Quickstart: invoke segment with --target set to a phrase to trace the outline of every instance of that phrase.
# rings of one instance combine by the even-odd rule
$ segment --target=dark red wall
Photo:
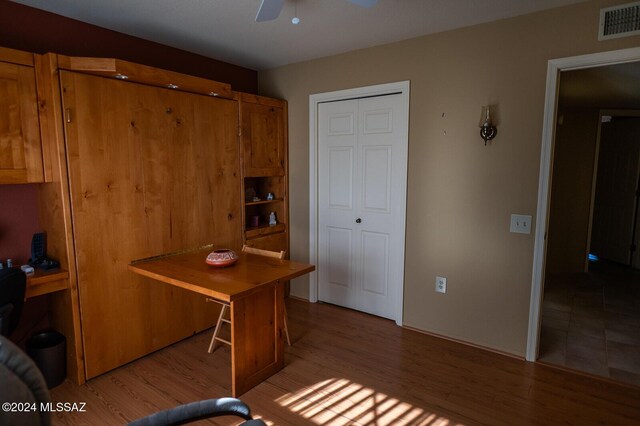
[[[14,267],[26,263],[30,255],[30,247],[32,235],[39,230],[37,198],[37,186],[33,184],[27,185],[0,185],[0,261],[6,266],[6,258],[14,259]]]
[[[206,78],[231,84],[233,90],[252,93],[257,93],[257,71],[241,67],[110,30],[5,0],[0,0],[0,46],[37,53],[45,53],[50,52],[73,56],[83,56],[116,58]]]

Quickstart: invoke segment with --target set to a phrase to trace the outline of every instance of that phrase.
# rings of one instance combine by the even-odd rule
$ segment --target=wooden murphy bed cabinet
[[[80,383],[214,325],[219,308],[196,294],[130,273],[126,267],[132,260],[196,247],[211,243],[239,250],[243,243],[273,250],[288,250],[288,212],[286,146],[286,102],[233,92],[229,85],[113,59],[77,58],[48,54],[35,58],[43,146],[50,146],[51,183],[42,185],[39,192],[41,224],[47,233],[51,253],[69,272],[69,290],[56,293],[54,323],[68,337],[69,377]],[[247,213],[277,211],[278,225],[243,229]],[[274,192],[275,200],[245,203],[243,190],[250,182],[259,192]]]
[[[237,104],[233,100],[157,87],[75,72],[61,71],[62,100],[65,111],[65,124],[78,282],[82,320],[85,366],[88,379],[212,326],[217,318],[217,305],[206,303],[205,297],[131,274],[126,267],[133,260],[215,243],[237,249],[241,248],[240,163],[237,136]]]
[[[36,75],[34,65],[34,54],[0,47],[0,183],[11,184],[44,182],[44,176],[42,150],[38,117],[38,106],[36,92]]]
[[[288,204],[287,105],[286,101],[242,93],[239,97],[241,128],[241,143],[243,166],[244,236],[247,246],[274,251],[286,250],[288,259],[289,253],[288,222]],[[271,212],[276,213],[277,225],[269,225],[269,216]],[[273,196],[272,201],[266,198],[270,192]]]

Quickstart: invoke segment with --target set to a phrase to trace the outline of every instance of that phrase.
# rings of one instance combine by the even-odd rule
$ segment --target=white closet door
[[[318,264],[319,300],[394,319],[398,286],[403,286],[404,264],[404,228],[406,177],[406,138],[401,95],[397,94],[319,104],[319,144],[318,157],[319,255]]]

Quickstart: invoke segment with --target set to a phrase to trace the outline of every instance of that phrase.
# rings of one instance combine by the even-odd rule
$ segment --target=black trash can
[[[66,339],[64,335],[54,330],[46,330],[36,333],[27,340],[26,345],[27,353],[34,361],[42,373],[49,389],[53,388],[63,382],[66,376]]]

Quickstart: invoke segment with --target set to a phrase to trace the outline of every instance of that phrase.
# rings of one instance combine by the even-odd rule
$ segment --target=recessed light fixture
[[[167,84],[167,86],[166,87],[171,89],[175,89],[179,88],[179,86],[174,84]]]
[[[293,23],[291,24],[298,25],[300,23],[300,19],[297,17],[293,17],[291,21]]]
[[[116,73],[115,78],[122,80],[127,80],[129,77],[127,75],[121,74],[117,74]]]

